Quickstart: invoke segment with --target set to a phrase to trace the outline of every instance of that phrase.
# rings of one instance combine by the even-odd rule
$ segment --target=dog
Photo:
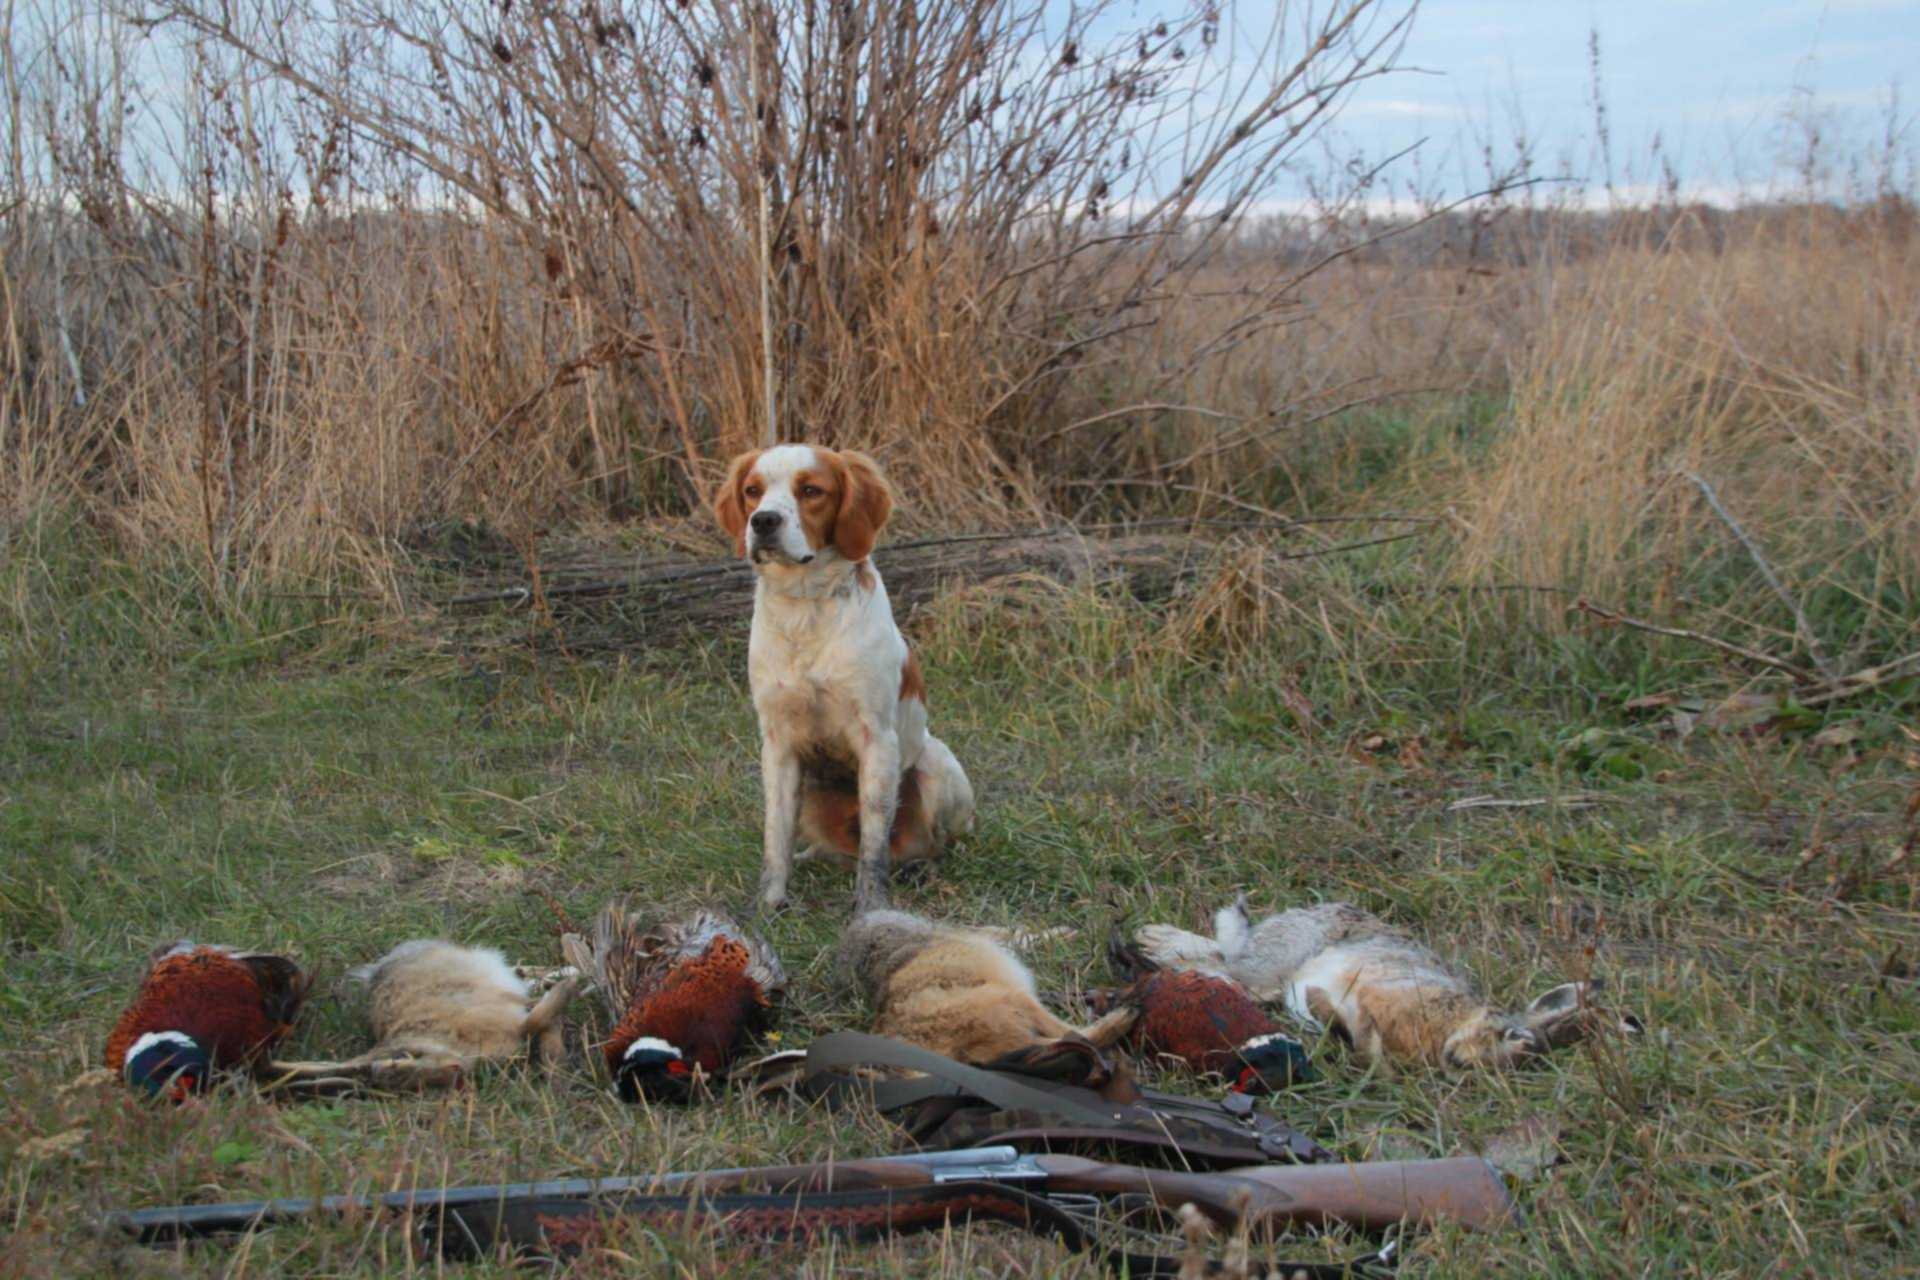
[[[1073,1028],[1040,1003],[1031,971],[990,931],[947,927],[901,911],[879,910],[858,914],[836,948],[839,971],[858,985],[876,1010],[874,1031],[967,1063],[983,1065],[1066,1041],[1082,1041],[1100,1051],[1113,1047],[1131,1031],[1139,1013],[1131,1005],[1114,1009],[1086,1028]]]
[[[1641,1023],[1630,1015],[1611,1020],[1592,1001],[1600,981],[1565,983],[1540,995],[1518,1016],[1500,1011],[1426,947],[1374,915],[1350,904],[1335,902],[1283,911],[1253,924],[1242,899],[1216,912],[1213,938],[1165,925],[1147,925],[1134,935],[1140,951],[1159,966],[1217,972],[1240,982],[1260,1001],[1283,1003],[1293,1016],[1316,1029],[1332,1028],[1348,1040],[1362,1059],[1375,1062],[1416,1061],[1451,1070],[1511,1067],[1585,1038],[1609,1023],[1624,1034],[1640,1034]]]
[[[748,660],[749,680],[759,724],[765,816],[760,903],[769,912],[784,904],[799,835],[809,842],[808,856],[823,854],[855,861],[855,902],[860,911],[885,907],[891,863],[935,858],[952,836],[970,829],[975,804],[971,784],[949,747],[927,731],[925,688],[919,663],[896,627],[886,589],[869,556],[893,508],[892,490],[874,462],[863,454],[803,445],[785,445],[736,456],[712,501],[715,516],[754,568],[757,580]]]

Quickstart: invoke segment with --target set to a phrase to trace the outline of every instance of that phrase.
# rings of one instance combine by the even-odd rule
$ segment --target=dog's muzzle
[[[794,565],[805,565],[815,558],[813,554],[796,555],[786,549],[782,544],[787,518],[780,512],[759,511],[750,516],[749,558],[755,565],[771,562]]]

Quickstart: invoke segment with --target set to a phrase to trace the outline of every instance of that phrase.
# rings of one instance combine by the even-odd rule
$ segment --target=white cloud
[[[1343,118],[1357,117],[1369,117],[1401,119],[1443,119],[1456,120],[1464,118],[1465,112],[1460,106],[1406,99],[1389,99],[1371,100],[1362,98],[1354,100],[1343,108],[1341,114]]]

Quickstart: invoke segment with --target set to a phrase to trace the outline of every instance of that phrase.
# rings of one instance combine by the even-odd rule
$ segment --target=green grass
[[[1848,709],[1862,735],[1844,750],[1793,737],[1667,739],[1617,709],[1633,693],[1723,680],[1697,652],[1529,631],[1503,603],[1416,592],[1370,601],[1347,575],[1419,577],[1389,559],[1303,574],[1267,625],[1170,647],[1146,606],[1077,594],[980,593],[935,604],[913,624],[932,687],[934,726],[968,765],[982,799],[979,830],[900,904],[958,922],[1084,925],[1033,957],[1044,987],[1063,1009],[1108,978],[1099,955],[1109,921],[1195,920],[1238,890],[1260,908],[1345,896],[1415,928],[1514,1005],[1570,975],[1604,973],[1651,1030],[1621,1055],[1569,1050],[1538,1071],[1495,1078],[1365,1072],[1336,1045],[1318,1047],[1323,1079],[1278,1103],[1287,1118],[1345,1153],[1401,1156],[1470,1150],[1535,1115],[1557,1122],[1565,1163],[1519,1188],[1529,1229],[1481,1239],[1444,1231],[1413,1244],[1413,1275],[1896,1274],[1916,1255],[1920,1054],[1914,870],[1885,870],[1909,787],[1894,701]],[[357,1224],[278,1231],[237,1247],[155,1257],[100,1237],[90,1219],[110,1206],[867,1154],[888,1148],[874,1122],[737,1097],[681,1112],[622,1107],[579,1055],[549,1081],[506,1069],[446,1098],[273,1106],[236,1087],[188,1110],[157,1110],[110,1086],[67,1087],[89,1067],[149,945],[174,935],[287,948],[323,972],[293,1055],[334,1056],[361,1046],[365,1027],[344,970],[415,934],[494,945],[527,962],[558,962],[551,898],[579,921],[617,892],[671,907],[747,901],[758,871],[758,779],[739,639],[587,664],[467,636],[460,651],[325,611],[188,626],[190,589],[162,608],[111,566],[69,567],[69,585],[15,581],[0,767],[0,991],[6,1080],[0,1271],[31,1273],[373,1274],[421,1269],[401,1236]],[[794,978],[782,1044],[862,1022],[826,957],[851,899],[845,872],[805,865],[772,935]],[[1055,1274],[1085,1265],[1027,1238],[984,1227],[939,1240],[774,1260],[782,1273]],[[662,1238],[637,1268],[703,1274],[753,1265],[724,1244]],[[1544,796],[1598,792],[1597,807],[1446,812],[1463,795]],[[79,1135],[70,1152],[35,1155],[61,1134]]]

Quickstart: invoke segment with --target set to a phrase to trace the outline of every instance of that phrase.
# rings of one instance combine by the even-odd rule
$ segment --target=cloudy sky
[[[1419,162],[1428,179],[1456,188],[1473,172],[1482,139],[1506,149],[1518,131],[1532,139],[1544,167],[1603,177],[1595,137],[1589,39],[1599,35],[1601,89],[1609,117],[1615,183],[1626,188],[1658,179],[1650,157],[1656,135],[1686,185],[1701,193],[1774,190],[1795,183],[1804,121],[1815,121],[1827,139],[1832,183],[1845,183],[1844,159],[1876,149],[1887,132],[1891,102],[1903,177],[1909,186],[1920,140],[1920,84],[1900,85],[1902,74],[1920,66],[1920,0],[1424,0],[1402,58],[1409,71],[1364,86],[1339,119],[1343,135],[1369,155],[1382,155],[1426,138]]]

